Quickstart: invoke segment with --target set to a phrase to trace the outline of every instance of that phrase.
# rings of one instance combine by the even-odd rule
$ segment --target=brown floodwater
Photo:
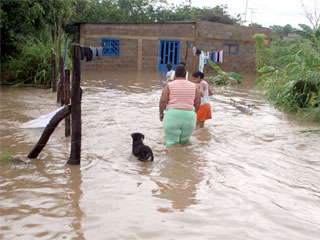
[[[246,76],[242,85],[214,86],[214,94],[211,98],[213,118],[205,123],[205,128],[195,132],[188,144],[167,149],[165,146],[163,128],[158,116],[158,104],[162,88],[161,80],[164,76],[155,72],[138,73],[134,72],[86,71],[82,73],[82,154],[80,167],[65,165],[70,153],[70,138],[64,138],[64,122],[60,124],[37,159],[27,159],[26,155],[32,150],[42,133],[43,129],[22,129],[20,125],[57,109],[56,94],[47,89],[1,87],[1,118],[0,133],[2,154],[9,152],[25,161],[0,165],[0,239],[106,239],[110,240],[129,239],[153,239],[162,240],[179,239],[188,240],[201,239],[246,240],[250,239],[305,240],[319,240],[320,231],[320,134],[302,133],[303,130],[320,128],[316,124],[291,114],[283,113],[270,105],[263,99],[263,92],[254,88],[254,76]],[[155,160],[152,164],[140,162],[131,154],[132,132],[142,132],[145,136],[145,143],[153,149]],[[252,113],[231,104],[230,97],[236,97],[255,104]]]

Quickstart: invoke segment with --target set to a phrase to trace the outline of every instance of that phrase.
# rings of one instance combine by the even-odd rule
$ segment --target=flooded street
[[[278,111],[265,101],[262,92],[254,88],[254,76],[248,76],[241,85],[215,86],[211,98],[212,120],[206,121],[205,128],[195,132],[188,144],[166,149],[162,124],[159,120],[158,107],[162,86],[158,73],[86,71],[82,73],[82,146],[80,167],[66,165],[70,152],[70,138],[64,138],[64,123],[62,121],[37,159],[25,159],[26,155],[31,151],[41,136],[43,129],[21,129],[19,125],[57,109],[56,94],[44,89],[24,88],[17,89],[1,87],[0,129],[1,153],[8,151],[14,156],[21,156],[26,161],[0,165],[0,239],[88,239],[129,240],[133,239],[180,240],[210,240],[214,239],[233,240],[275,240],[318,240],[320,235],[320,135],[300,132],[304,130],[320,128],[315,123]],[[134,131],[145,134],[144,142],[152,148],[155,159],[153,163],[139,162],[131,153],[132,142],[131,135]],[[231,104],[230,97],[240,98],[255,104],[252,114]]]

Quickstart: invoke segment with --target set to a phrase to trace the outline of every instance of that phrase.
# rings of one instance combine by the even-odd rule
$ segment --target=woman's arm
[[[213,95],[213,93],[209,84],[208,85],[208,95],[211,96]]]
[[[165,110],[169,100],[169,87],[167,84],[166,87],[163,89],[159,104],[159,115],[160,121],[162,121],[164,116],[164,110]]]
[[[195,98],[194,102],[195,112],[199,112],[198,111],[200,107],[201,99],[201,94],[199,89],[197,87],[196,90]]]

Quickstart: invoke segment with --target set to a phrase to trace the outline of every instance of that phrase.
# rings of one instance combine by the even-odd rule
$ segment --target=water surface
[[[157,239],[161,240],[178,239],[213,239],[234,240],[239,239],[318,240],[320,235],[320,134],[300,133],[304,130],[319,128],[314,123],[277,110],[266,102],[261,91],[254,88],[254,76],[247,76],[241,85],[215,86],[211,102],[213,118],[205,123],[205,128],[195,132],[188,144],[167,149],[165,145],[163,130],[158,114],[158,104],[162,88],[161,79],[163,75],[155,73],[87,71],[82,73],[82,153],[81,166],[70,166],[65,164],[70,155],[70,137],[65,139],[63,122],[54,132],[38,159],[25,159],[41,135],[44,129],[20,129],[19,125],[57,109],[56,95],[49,90],[29,88],[16,89],[1,87],[1,123],[0,127],[1,153],[8,151],[26,161],[0,165],[0,239]],[[142,163],[131,155],[132,132],[142,132],[145,136],[145,143],[152,148],[155,156],[155,163]],[[252,113],[231,104],[230,97],[236,97],[256,104]]]

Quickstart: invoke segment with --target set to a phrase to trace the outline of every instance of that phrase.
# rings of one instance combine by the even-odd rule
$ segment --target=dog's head
[[[133,141],[143,141],[144,137],[145,136],[141,133],[133,133],[131,134]]]

